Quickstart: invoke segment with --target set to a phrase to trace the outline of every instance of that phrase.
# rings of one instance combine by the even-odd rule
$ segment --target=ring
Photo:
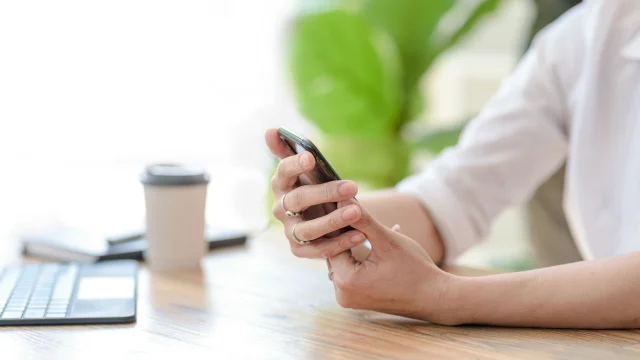
[[[284,204],[285,199],[289,192],[286,192],[281,199],[281,205],[284,211],[285,211],[285,215],[289,217],[298,216],[302,213],[298,212],[292,212],[286,209],[286,208]]]
[[[311,241],[300,240],[296,235],[295,232],[296,226],[300,223],[297,223],[293,225],[292,232],[291,231],[292,237],[293,237],[295,242],[301,245],[306,245],[310,243]]]

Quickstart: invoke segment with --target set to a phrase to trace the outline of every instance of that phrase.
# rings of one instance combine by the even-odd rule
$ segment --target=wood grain
[[[88,355],[128,356],[167,355],[183,358],[250,359],[390,359],[444,358],[467,359],[569,359],[640,358],[640,331],[599,331],[505,328],[474,326],[445,327],[409,319],[364,311],[341,310],[333,296],[333,288],[326,275],[326,264],[322,261],[298,259],[289,254],[287,243],[276,228],[249,240],[247,246],[214,251],[203,261],[202,271],[173,274],[160,274],[141,269],[137,324],[104,326],[0,327],[0,359],[34,358],[86,359]],[[0,245],[4,260],[17,255],[17,245],[5,240]],[[452,267],[449,271],[471,276],[484,275],[484,271]]]

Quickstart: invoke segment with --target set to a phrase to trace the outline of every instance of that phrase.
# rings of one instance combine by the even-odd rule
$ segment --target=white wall
[[[143,214],[142,191],[136,177],[146,163],[158,161],[181,161],[203,166],[212,172],[209,217],[211,221],[228,226],[258,228],[264,225],[266,173],[272,164],[261,137],[266,123],[278,124],[281,120],[275,110],[283,106],[284,81],[281,69],[282,37],[296,0],[248,1],[205,0],[171,1],[163,0],[61,1],[22,0],[0,1],[0,238],[11,229],[28,227],[46,222],[63,222],[98,228],[140,224]]]
[[[156,161],[179,161],[202,165],[212,172],[208,212],[211,223],[241,228],[259,229],[264,225],[267,205],[263,202],[272,161],[262,142],[262,132],[267,125],[289,124],[313,136],[313,130],[299,117],[288,93],[282,63],[282,42],[289,18],[295,10],[296,0],[246,1],[204,0],[177,1],[159,0],[116,0],[105,2],[70,0],[0,1],[0,165],[0,241],[13,230],[56,221],[107,230],[140,224],[143,216],[142,192],[136,177],[144,165]],[[532,15],[528,0],[507,0],[499,13],[483,24],[482,29],[441,60],[425,83],[429,90],[430,120],[437,124],[477,111],[516,62],[525,21]],[[500,219],[489,244],[509,243],[518,252],[518,244],[505,239],[520,238],[518,213],[514,209]]]

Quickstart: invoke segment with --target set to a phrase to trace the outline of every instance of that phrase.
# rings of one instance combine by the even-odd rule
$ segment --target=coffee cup
[[[205,230],[205,214],[207,191],[209,176],[204,170],[177,164],[156,164],[147,167],[141,176],[140,180],[143,185],[146,211],[146,231],[147,247],[144,253],[144,259],[151,270],[165,271],[198,269],[206,251]]]

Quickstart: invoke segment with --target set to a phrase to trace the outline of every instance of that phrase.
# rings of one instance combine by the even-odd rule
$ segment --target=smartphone
[[[287,128],[280,125],[277,130],[281,138],[290,150],[292,154],[296,154],[306,150],[312,154],[315,158],[315,167],[307,173],[300,175],[298,181],[300,185],[320,184],[332,181],[340,180],[339,176],[319,150],[311,141]],[[326,203],[305,211],[305,216],[312,218],[320,217],[330,213],[337,209],[337,203]],[[367,240],[350,250],[356,260],[361,261],[367,258],[371,250],[371,246],[368,240]],[[351,230],[350,226],[328,235],[330,237]]]

